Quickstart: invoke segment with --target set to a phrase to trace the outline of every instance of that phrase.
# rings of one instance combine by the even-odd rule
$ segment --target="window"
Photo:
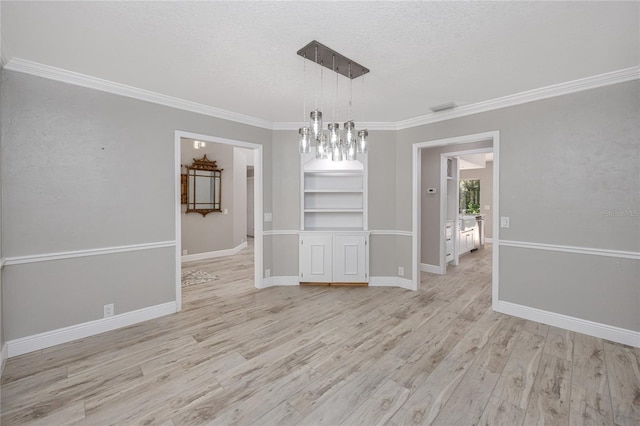
[[[480,180],[460,180],[459,201],[459,213],[464,214],[480,214]]]

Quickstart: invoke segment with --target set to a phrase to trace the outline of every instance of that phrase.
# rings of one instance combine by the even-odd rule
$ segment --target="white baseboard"
[[[621,328],[578,318],[568,316],[535,308],[504,301],[498,301],[494,310],[498,312],[546,324],[565,329],[620,343],[640,348],[640,332]]]
[[[369,282],[369,286],[374,287],[382,286],[385,287],[398,287],[413,291],[417,290],[413,284],[413,281],[405,278],[397,277],[370,277]]]
[[[1,377],[4,371],[5,366],[7,358],[8,358],[8,346],[6,342],[2,345],[2,348],[0,354],[1,363],[0,372],[0,377]]]
[[[299,280],[298,276],[274,276],[263,279],[262,288],[266,288],[276,286],[299,286]]]
[[[247,247],[247,242],[244,242],[234,248],[209,252],[199,253],[191,255],[186,255],[181,257],[181,262],[187,262],[214,258],[221,257],[238,254],[241,250]]]
[[[422,263],[420,265],[420,270],[424,272],[427,272],[435,274],[442,274],[442,271],[440,267],[441,266]]]
[[[488,237],[485,238],[485,243],[489,243],[491,244],[493,243],[493,239]]]
[[[177,307],[174,301],[129,312],[109,317],[42,333],[12,340],[6,342],[8,358],[20,355],[49,347],[113,330],[177,312]]]

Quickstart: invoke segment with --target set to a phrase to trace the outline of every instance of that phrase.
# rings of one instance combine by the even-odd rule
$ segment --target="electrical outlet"
[[[510,221],[509,217],[501,217],[500,220],[500,224],[501,228],[509,228],[510,226]]]
[[[267,222],[271,222],[272,220],[272,213],[264,213],[264,221]]]
[[[228,214],[228,209],[223,209],[223,214],[226,215]]]
[[[105,304],[103,308],[104,318],[110,317],[114,315],[114,305],[113,303],[111,304]]]
[[[183,257],[184,256],[188,255],[188,250],[183,250],[182,253]]]
[[[404,267],[399,266],[398,269],[398,275],[400,276],[404,276]]]
[[[271,270],[270,269],[266,269],[265,272],[265,278],[270,278],[271,274]]]

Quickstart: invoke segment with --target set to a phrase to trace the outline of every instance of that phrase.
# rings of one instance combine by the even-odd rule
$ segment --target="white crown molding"
[[[135,251],[171,247],[175,247],[177,241],[166,241],[164,242],[150,243],[122,246],[82,250],[42,254],[35,255],[8,257],[3,259],[3,266],[7,266],[49,261],[101,255],[111,254]]]
[[[398,130],[397,123],[393,122],[356,122],[358,128],[366,129],[370,131],[394,131]],[[285,131],[293,130],[297,130],[304,124],[301,122],[273,122],[273,130],[287,130]]]
[[[29,74],[45,78],[102,91],[123,96],[205,115],[271,130],[274,124],[270,121],[232,112],[222,109],[201,104],[118,83],[34,62],[14,57],[5,65],[5,69]]]
[[[501,313],[510,315],[580,333],[640,348],[640,332],[621,328],[552,312],[500,300],[497,303],[495,311]]]
[[[397,129],[400,130],[480,113],[518,105],[577,92],[634,80],[640,79],[640,66],[620,70],[571,81],[522,92],[494,99],[457,107],[452,110],[448,110],[438,113],[433,113],[397,122]]]
[[[503,240],[499,240],[499,247],[512,247],[529,249],[561,252],[597,256],[632,259],[640,260],[640,252],[625,251],[605,249],[583,247],[558,245],[535,243]]]
[[[6,343],[8,347],[8,357],[12,357],[83,338],[99,334],[171,314],[177,312],[176,302],[169,302],[145,308],[116,315],[112,317],[104,318],[21,338],[11,340]]]
[[[165,95],[46,65],[14,57],[4,65],[5,69],[24,73],[145,101],[209,116],[271,130],[296,130],[301,127],[301,122],[273,122]],[[388,130],[396,131],[494,110],[614,84],[640,79],[640,66],[628,68],[509,95],[494,99],[461,106],[438,113],[433,113],[395,122],[365,122],[358,126],[372,131]]]

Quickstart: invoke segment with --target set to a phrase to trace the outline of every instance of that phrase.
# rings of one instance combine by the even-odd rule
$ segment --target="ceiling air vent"
[[[457,106],[455,102],[449,102],[447,103],[435,106],[430,108],[431,111],[435,112],[439,112],[455,108]]]

